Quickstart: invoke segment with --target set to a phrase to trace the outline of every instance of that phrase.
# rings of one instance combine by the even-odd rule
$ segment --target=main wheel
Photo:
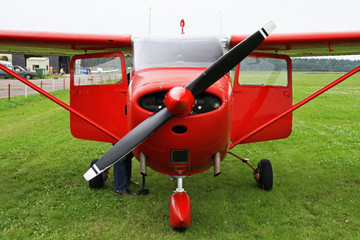
[[[105,171],[89,181],[89,187],[92,188],[100,188],[104,187],[104,183],[107,178],[107,170]],[[95,164],[98,160],[99,159],[95,159],[91,161],[90,167]]]
[[[258,182],[259,187],[265,190],[269,190],[272,188],[273,184],[273,175],[272,166],[270,160],[266,159],[263,159],[259,161],[257,171],[259,175]]]

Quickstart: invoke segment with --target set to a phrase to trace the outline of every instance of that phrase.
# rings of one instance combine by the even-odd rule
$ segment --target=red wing
[[[312,56],[346,55],[354,55],[360,53],[360,32],[340,32],[336,33],[318,33],[296,34],[273,34],[266,39],[257,49],[257,51],[287,55],[291,57]],[[242,35],[232,35],[231,40],[231,46],[234,46],[246,38],[248,36]]]
[[[56,55],[61,56],[71,56],[76,54],[89,53],[108,51],[123,51],[131,48],[131,35],[111,35],[89,34],[56,33],[42,32],[13,31],[5,30],[0,30],[0,52],[18,54]]]

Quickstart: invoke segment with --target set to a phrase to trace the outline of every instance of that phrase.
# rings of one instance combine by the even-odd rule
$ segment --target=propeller
[[[84,174],[84,178],[88,181],[95,177],[120,160],[149,137],[166,122],[175,116],[185,116],[189,114],[194,104],[194,96],[196,96],[204,91],[231,70],[261,44],[261,42],[276,28],[275,23],[271,22],[238,44],[214,63],[184,88],[182,87],[176,87],[169,90],[165,97],[164,103],[166,107],[150,116],[138,125],[120,140],[107,152]]]

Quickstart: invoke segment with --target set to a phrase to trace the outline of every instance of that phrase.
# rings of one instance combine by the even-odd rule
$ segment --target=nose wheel
[[[186,231],[187,227],[190,225],[191,221],[191,204],[189,196],[187,195],[182,186],[182,183],[183,177],[178,177],[178,185],[175,192],[172,195],[170,199],[170,222],[174,230],[175,231],[182,232]]]

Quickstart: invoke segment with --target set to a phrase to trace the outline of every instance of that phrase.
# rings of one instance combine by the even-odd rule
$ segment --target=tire
[[[28,74],[26,74],[25,77],[27,80],[32,79],[32,76]]]
[[[271,162],[267,159],[263,159],[259,161],[258,166],[258,170],[257,168],[259,175],[258,186],[263,189],[265,190],[269,190],[272,189],[273,183],[273,172]]]
[[[96,188],[103,188],[104,186],[104,181],[105,183],[104,177],[104,173],[102,173],[100,174],[94,178],[89,181],[89,187],[93,189]],[[90,167],[95,164],[98,160],[99,159],[95,159],[91,161]]]
[[[188,229],[186,228],[180,228],[172,227],[175,232],[183,233]]]
[[[0,74],[0,79],[6,79],[6,76],[4,74]]]

